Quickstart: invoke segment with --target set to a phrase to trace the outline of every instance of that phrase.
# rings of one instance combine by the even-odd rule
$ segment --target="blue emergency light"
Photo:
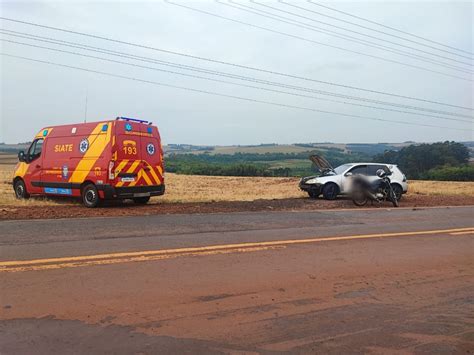
[[[136,119],[134,118],[122,117],[116,117],[116,120],[123,120],[136,122],[141,123],[147,124],[151,125],[153,123],[145,120]]]

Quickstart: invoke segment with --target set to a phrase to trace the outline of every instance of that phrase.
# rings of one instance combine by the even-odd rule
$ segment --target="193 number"
[[[124,154],[129,155],[136,155],[137,153],[137,149],[136,147],[128,146],[124,146],[123,148]]]

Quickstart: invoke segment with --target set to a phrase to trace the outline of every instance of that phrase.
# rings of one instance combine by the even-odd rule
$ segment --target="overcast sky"
[[[83,122],[87,95],[87,121],[94,121],[126,116],[150,120],[159,126],[164,143],[210,144],[215,145],[305,142],[384,142],[458,140],[473,140],[472,119],[446,115],[444,117],[471,121],[461,122],[354,106],[192,78],[10,43],[1,41],[1,53],[26,57],[151,81],[251,99],[338,113],[456,128],[461,130],[414,126],[349,117],[247,101],[166,87],[8,57],[0,56],[1,78],[0,142],[13,143],[30,140],[42,126]],[[158,48],[309,78],[469,107],[473,106],[473,82],[473,76],[464,72],[385,51],[241,11],[212,1],[198,2],[176,1],[199,9],[307,39],[294,38],[199,13],[163,2],[61,1],[1,1],[1,16],[112,38]],[[400,29],[469,52],[473,52],[473,2],[395,1],[364,2],[327,2],[328,6]],[[230,73],[307,88],[457,113],[472,117],[472,111],[371,93],[253,71],[36,27],[0,20],[2,29],[21,32],[98,47],[144,57]],[[473,62],[467,54],[386,29],[306,2],[294,2],[299,6],[439,48],[443,51],[398,39],[273,1],[265,4],[304,16],[432,53],[437,56],[383,42],[301,18],[294,19],[311,25],[357,37],[469,70]],[[82,53],[152,67],[322,98],[369,105],[373,104],[326,96],[186,71],[179,69],[4,35],[0,35],[4,39]],[[456,78],[327,47],[309,41],[316,41],[460,77]],[[237,2],[288,17],[292,16],[245,1]]]

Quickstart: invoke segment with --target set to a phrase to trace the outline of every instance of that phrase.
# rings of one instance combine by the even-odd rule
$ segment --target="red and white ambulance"
[[[27,152],[20,152],[13,179],[14,190],[17,198],[27,198],[31,195],[56,195],[81,197],[85,207],[97,207],[103,199],[130,199],[139,204],[147,203],[151,196],[163,195],[165,190],[163,156],[159,131],[151,122],[118,116],[117,120],[46,127],[37,134]]]

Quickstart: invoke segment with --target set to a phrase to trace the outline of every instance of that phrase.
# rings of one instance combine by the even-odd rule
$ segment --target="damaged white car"
[[[338,195],[346,195],[351,193],[352,176],[357,175],[364,175],[373,180],[379,179],[376,174],[377,170],[382,169],[390,174],[391,183],[398,200],[408,191],[408,185],[406,177],[396,165],[379,163],[354,163],[344,164],[334,168],[330,164],[326,159],[318,155],[310,155],[310,159],[320,172],[320,175],[306,177],[302,178],[299,184],[300,189],[307,192],[311,198],[317,198],[321,195],[328,200],[332,200],[336,199]]]

